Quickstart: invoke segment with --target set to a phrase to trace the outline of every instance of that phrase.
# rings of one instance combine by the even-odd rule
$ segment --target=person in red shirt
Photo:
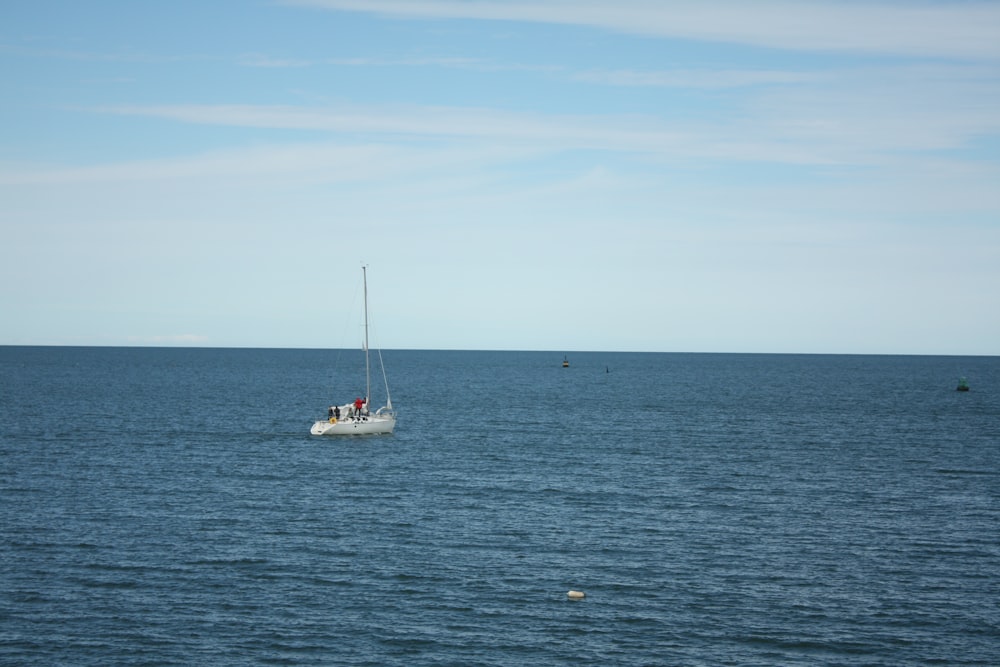
[[[359,397],[357,397],[354,403],[355,411],[355,417],[360,419],[362,412],[362,408],[365,402]]]

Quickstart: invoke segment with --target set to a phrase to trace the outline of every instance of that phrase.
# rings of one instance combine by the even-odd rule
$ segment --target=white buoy
[[[573,599],[582,599],[585,597],[585,593],[581,591],[571,590],[567,594],[568,598]]]

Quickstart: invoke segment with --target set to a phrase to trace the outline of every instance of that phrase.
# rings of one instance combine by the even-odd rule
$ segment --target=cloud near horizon
[[[126,336],[127,339],[131,345],[173,346],[202,345],[209,343],[210,339],[208,336],[197,334],[169,334],[167,335],[135,336]]]

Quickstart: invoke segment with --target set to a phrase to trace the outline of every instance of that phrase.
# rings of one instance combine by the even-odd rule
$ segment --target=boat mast
[[[369,332],[367,290],[366,266],[363,265],[364,303],[365,335],[364,347],[366,367],[366,389],[365,404],[370,407],[370,371],[369,348]]]

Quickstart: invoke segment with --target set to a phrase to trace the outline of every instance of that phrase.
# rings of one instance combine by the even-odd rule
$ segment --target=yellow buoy
[[[585,597],[585,593],[581,591],[569,590],[567,596],[571,599],[582,599]]]

